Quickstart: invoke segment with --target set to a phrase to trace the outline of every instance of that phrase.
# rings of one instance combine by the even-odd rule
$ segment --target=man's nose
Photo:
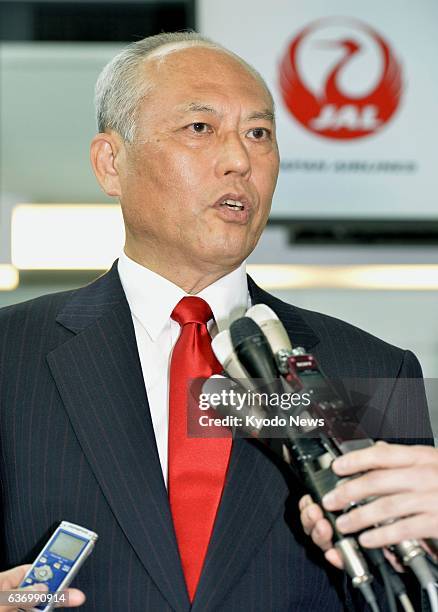
[[[217,172],[220,177],[232,173],[236,173],[248,179],[251,174],[251,162],[248,151],[242,138],[237,132],[229,132],[220,144],[217,162]]]

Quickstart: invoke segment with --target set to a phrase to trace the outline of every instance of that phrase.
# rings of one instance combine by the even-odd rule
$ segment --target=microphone
[[[254,320],[249,317],[243,317],[233,322],[230,328],[231,338],[236,355],[250,377],[262,379],[267,390],[272,394],[278,393],[282,385],[278,378],[279,374],[272,349],[264,334]],[[373,578],[365,560],[354,537],[344,537],[337,531],[335,522],[336,518],[334,514],[325,512],[326,517],[330,520],[337,540],[336,545],[344,560],[346,570],[352,580],[353,586],[358,587],[369,604],[373,607],[376,601],[370,584]],[[293,456],[299,465],[304,478],[311,491],[320,491],[320,475],[326,476],[330,471],[321,465],[314,470],[312,456],[315,452],[315,463],[318,458],[327,456],[326,450],[319,440],[304,439],[296,440],[288,427],[285,438]],[[332,482],[336,477],[330,469]],[[282,459],[288,459],[282,450]]]
[[[326,453],[319,440],[311,439],[297,439],[293,441],[289,428],[285,426],[280,428],[282,437],[292,452],[285,452],[284,445],[274,445],[271,450],[280,456],[289,466],[295,472],[298,466],[302,477],[312,493],[317,492],[317,502],[321,500],[321,484],[332,488],[339,479],[327,466],[323,464]],[[273,437],[274,428],[278,437],[278,426],[274,427],[270,426],[270,418],[265,419],[266,414],[261,406],[253,406],[240,402],[238,408],[228,401],[224,403],[211,402],[210,406],[221,416],[227,418],[227,422],[232,424],[233,431],[240,430],[249,436],[267,444],[268,439]],[[370,585],[373,579],[366,562],[354,537],[340,535],[336,528],[336,514],[325,511],[325,516],[330,522],[335,535],[335,545],[340,552],[344,561],[346,571],[352,579],[353,586],[359,589],[372,607],[376,603],[373,591]],[[229,397],[237,385],[234,381],[219,375],[214,375],[205,381],[202,387],[202,393],[208,396],[222,396],[223,389]],[[259,363],[252,353],[258,350],[252,347],[246,348],[250,353],[250,365]],[[253,333],[252,338],[261,339]],[[243,331],[248,328],[253,326],[245,325]],[[261,367],[256,372],[260,376]],[[235,345],[240,348],[241,342]],[[265,355],[267,363],[269,358]],[[265,365],[260,358],[261,364]]]
[[[294,389],[305,390],[313,397],[312,407],[316,414],[324,415],[327,433],[320,433],[321,440],[324,446],[335,446],[337,454],[344,454],[354,449],[364,448],[374,445],[374,440],[368,437],[351,415],[344,402],[334,387],[321,370],[314,356],[303,351],[292,355],[287,359],[288,371],[285,377],[288,382]],[[433,575],[429,566],[424,550],[417,540],[405,540],[389,547],[395,551],[403,564],[409,566],[424,589],[428,591],[430,598],[433,581]],[[320,476],[314,480],[320,502],[323,495],[336,485],[330,468],[330,478]],[[307,455],[314,465],[316,457],[312,452]],[[361,505],[371,500],[365,500]]]
[[[255,321],[265,336],[275,357],[282,353],[291,354],[292,350],[291,342],[287,333],[282,323],[274,311],[265,304],[256,304],[248,309],[245,316],[250,318]]]
[[[255,389],[255,386],[252,380],[248,378],[247,374],[240,362],[234,350],[229,330],[223,330],[212,339],[211,346],[214,353],[218,361],[220,362],[228,376],[240,382],[243,387],[243,382],[248,389]]]
[[[279,370],[286,375],[283,384],[289,388],[312,389],[315,379],[301,383],[305,371],[298,372],[292,365],[300,365],[313,370],[312,375],[318,374],[319,383],[313,391],[318,391],[312,405],[320,414],[329,408],[330,417],[335,420],[330,422],[329,434],[337,438],[337,450],[323,432],[318,432],[319,439],[297,438],[289,426],[283,429],[284,439],[291,454],[283,452],[281,457],[291,465],[291,458],[298,463],[305,481],[320,503],[323,493],[334,487],[339,479],[330,469],[331,460],[338,454],[346,451],[350,441],[356,444],[367,446],[373,443],[365,434],[350,437],[351,422],[345,427],[346,412],[344,403],[319,369],[315,359],[302,348],[292,349],[288,336],[276,314],[264,305],[257,305],[247,310],[247,316],[240,318],[230,326],[230,335],[236,357],[250,377],[262,379],[270,393],[277,393],[282,384],[278,379]],[[354,537],[346,537],[337,532],[335,521],[336,516],[329,512],[324,512],[334,530],[335,544],[344,559],[345,569],[352,579],[353,585],[359,589],[373,609],[377,609],[375,597],[370,585],[373,577]],[[431,598],[433,576],[422,549],[416,541],[405,541],[393,547],[405,564],[409,565]],[[256,438],[267,437],[270,431],[257,428],[246,432]],[[331,390],[327,398],[322,397],[327,390]],[[376,558],[383,555],[375,551]],[[265,328],[262,332],[258,322]],[[249,407],[247,414],[253,413]],[[336,427],[340,428],[336,437]],[[228,408],[223,414],[230,413]]]
[[[267,423],[266,414],[262,406],[250,403],[240,400],[236,402],[231,401],[233,394],[240,394],[239,387],[234,380],[221,375],[213,375],[202,384],[202,393],[210,397],[215,396],[227,397],[231,400],[224,403],[211,403],[210,408],[214,410],[220,417],[230,417],[234,427],[243,432],[246,436],[257,439],[264,443],[268,439],[273,437],[273,428]]]
[[[282,391],[282,387],[279,378],[279,374],[273,352],[265,336],[255,321],[247,316],[238,319],[233,322],[230,327],[230,334],[235,353],[250,378],[255,379],[261,379],[264,387],[268,393],[276,394]]]

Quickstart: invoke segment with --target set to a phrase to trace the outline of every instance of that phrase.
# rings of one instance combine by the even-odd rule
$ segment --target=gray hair
[[[103,69],[98,78],[95,89],[95,105],[99,132],[103,132],[107,129],[112,129],[118,132],[126,142],[132,143],[135,138],[137,109],[140,102],[152,87],[153,83],[138,79],[140,66],[148,59],[156,58],[160,62],[168,53],[190,47],[200,46],[218,50],[230,55],[245,67],[264,87],[272,100],[268,87],[259,73],[240,57],[222,46],[196,32],[195,31],[163,33],[145,38],[130,44],[113,58]]]

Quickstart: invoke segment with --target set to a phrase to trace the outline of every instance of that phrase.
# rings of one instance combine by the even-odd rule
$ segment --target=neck
[[[125,244],[124,251],[127,256],[134,261],[175,284],[188,294],[195,295],[224,276],[237,269],[240,264],[238,264],[226,269],[217,266],[197,264],[196,268],[187,264],[183,261],[179,260],[177,265],[171,264],[156,257],[149,257],[142,253],[131,245]]]

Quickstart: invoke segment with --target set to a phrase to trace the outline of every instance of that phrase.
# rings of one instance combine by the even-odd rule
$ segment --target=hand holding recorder
[[[85,600],[85,596],[80,590],[68,588],[84,562],[91,553],[98,538],[96,533],[78,525],[66,521],[62,521],[38,555],[33,564],[20,566],[0,574],[0,612],[30,610],[34,612],[49,612],[55,608],[66,607],[76,607],[82,605]]]
[[[0,573],[0,592],[16,590],[22,582],[26,574],[32,566],[30,565],[22,565]],[[62,606],[63,607],[77,607],[82,605],[85,601],[85,595],[79,590],[71,587],[68,591],[68,605]],[[0,612],[16,612],[20,609],[18,607],[14,608],[10,606],[4,606],[0,605]],[[26,604],[20,603],[20,608],[25,609],[32,609],[35,605],[32,603]],[[47,588],[41,587],[27,587],[35,591],[40,590],[43,592],[47,591]],[[18,593],[20,593],[21,589],[16,591]]]

